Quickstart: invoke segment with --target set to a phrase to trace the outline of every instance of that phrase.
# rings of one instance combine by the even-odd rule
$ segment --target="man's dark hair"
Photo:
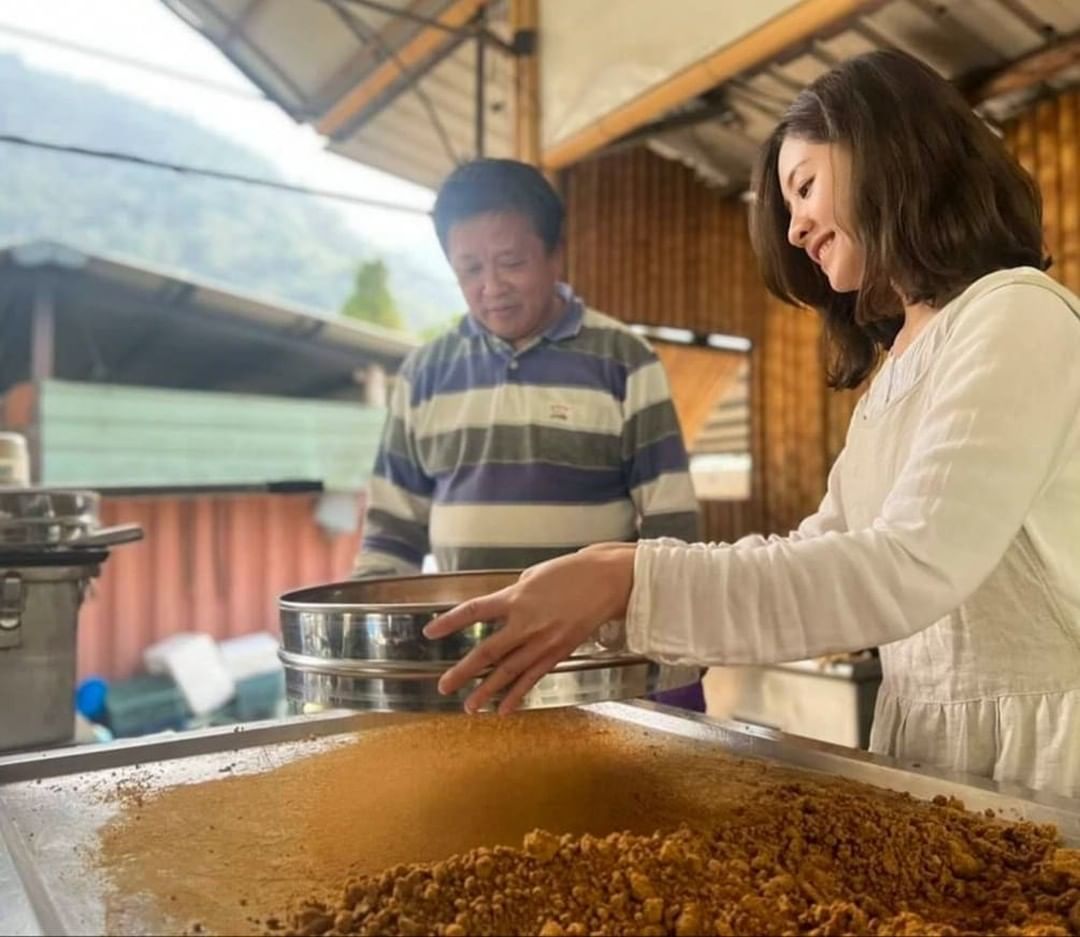
[[[446,178],[439,190],[433,212],[436,233],[445,253],[448,248],[448,237],[452,225],[480,214],[515,212],[527,216],[538,236],[543,240],[549,254],[557,248],[562,240],[564,211],[560,198],[542,174],[534,166],[514,160],[484,158],[462,164]]]
[[[820,310],[832,353],[828,376],[833,387],[855,387],[870,374],[883,349],[890,348],[905,315],[897,291],[909,301],[940,308],[981,276],[999,269],[1027,265],[1044,269],[1050,264],[1043,251],[1040,196],[1037,186],[951,84],[922,62],[898,51],[876,51],[846,61],[802,90],[764,146],[756,168],[751,233],[767,287],[781,299]],[[852,161],[853,233],[867,254],[863,281],[857,293],[834,293],[821,269],[788,241],[789,214],[777,175],[780,147],[787,137],[848,147]]]

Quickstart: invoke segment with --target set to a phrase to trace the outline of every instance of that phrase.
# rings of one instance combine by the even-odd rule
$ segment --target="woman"
[[[1045,275],[1038,189],[949,84],[920,62],[897,52],[876,52],[844,63],[800,94],[763,149],[755,181],[754,242],[768,287],[780,298],[819,309],[833,353],[829,375],[834,386],[853,388],[878,369],[856,409],[820,509],[786,537],[747,537],[733,544],[687,544],[668,539],[596,546],[526,571],[516,585],[457,608],[428,626],[429,637],[440,637],[476,619],[502,619],[505,627],[444,675],[441,688],[449,693],[492,668],[466,704],[474,710],[504,690],[500,711],[512,709],[533,683],[606,621],[625,617],[628,647],[660,661],[711,664],[766,663],[880,645],[883,671],[870,748],[881,753],[1080,797],[1080,366],[1080,300]]]

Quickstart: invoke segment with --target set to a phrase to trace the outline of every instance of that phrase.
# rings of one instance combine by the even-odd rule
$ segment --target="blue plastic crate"
[[[186,703],[182,693],[170,676],[145,674],[109,685],[105,698],[104,709],[105,723],[116,737],[132,737],[170,729],[182,729],[189,718]]]

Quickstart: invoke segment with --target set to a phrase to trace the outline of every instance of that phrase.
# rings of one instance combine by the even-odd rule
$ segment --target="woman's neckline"
[[[917,327],[914,335],[898,353],[895,342],[888,352],[889,359],[896,362],[900,361],[920,343],[940,316],[941,310],[937,309],[929,309],[926,313],[920,314],[921,322]]]

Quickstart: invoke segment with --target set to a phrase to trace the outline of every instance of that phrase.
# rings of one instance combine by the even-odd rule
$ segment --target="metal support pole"
[[[476,48],[475,109],[475,152],[476,158],[483,158],[485,154],[485,99],[486,83],[485,76],[486,38],[486,19],[483,7],[477,15]]]

